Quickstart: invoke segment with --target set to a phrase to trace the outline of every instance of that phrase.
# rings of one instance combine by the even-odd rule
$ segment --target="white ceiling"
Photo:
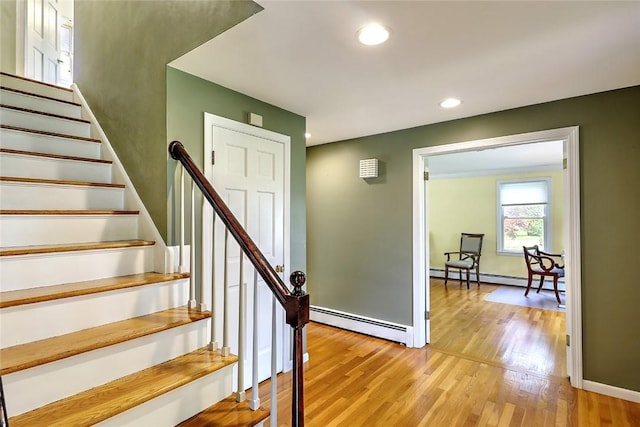
[[[427,158],[427,163],[430,179],[446,179],[487,175],[492,175],[539,172],[561,171],[563,164],[563,141],[546,141],[505,147],[461,152],[431,156]]]
[[[490,2],[478,1],[290,1],[258,0],[264,10],[172,63],[174,67],[306,117],[307,131],[312,134],[307,146],[390,131],[640,84],[640,2],[524,1]],[[355,32],[368,21],[377,21],[391,28],[391,39],[385,44],[374,47],[361,46],[356,40]],[[444,110],[437,104],[448,96],[460,97],[464,103],[456,109]]]

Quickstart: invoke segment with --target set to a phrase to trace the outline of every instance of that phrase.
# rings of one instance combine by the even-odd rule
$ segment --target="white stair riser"
[[[0,182],[0,191],[2,195],[2,209],[7,210],[11,209],[76,210],[123,210],[124,202],[124,188],[106,187],[84,186],[53,184],[4,182]]]
[[[76,118],[82,118],[81,106],[76,104],[72,104],[65,102],[61,102],[46,98],[37,97],[5,90],[0,90],[0,103],[6,105],[54,114]]]
[[[32,156],[7,153],[0,153],[0,166],[3,176],[16,177],[23,177],[44,179],[74,181],[101,183],[111,183],[111,164],[63,159],[51,158],[39,156]]]
[[[0,257],[0,269],[2,276],[1,291],[7,291],[59,284],[76,282],[153,271],[153,246],[71,252],[65,252],[16,256],[6,256]]]
[[[230,395],[232,391],[231,383],[232,379],[232,371],[230,367],[226,367],[198,380],[194,381],[116,416],[95,425],[97,427],[138,427],[142,426],[165,427],[173,427]]]
[[[0,84],[3,86],[14,89],[19,90],[66,101],[74,102],[73,92],[59,88],[27,81],[10,76],[2,75],[0,78]]]
[[[84,243],[102,241],[129,240],[138,238],[138,216],[131,214],[124,215],[0,215],[0,247]]]
[[[10,149],[36,152],[89,158],[94,159],[100,159],[100,143],[79,140],[25,132],[16,131],[7,129],[0,129],[0,147]]]
[[[73,120],[58,118],[40,114],[32,113],[6,108],[0,108],[0,123],[11,126],[29,129],[33,129],[48,132],[58,133],[82,137],[91,137],[91,128],[89,123]]]
[[[189,280],[179,280],[87,295],[7,308],[2,309],[2,321],[0,325],[0,349],[73,332],[181,306],[187,305],[189,297]]]
[[[207,345],[207,321],[200,321],[151,335],[96,350],[4,376],[3,383],[9,417],[23,413],[36,408],[155,365],[179,356],[185,353]]]

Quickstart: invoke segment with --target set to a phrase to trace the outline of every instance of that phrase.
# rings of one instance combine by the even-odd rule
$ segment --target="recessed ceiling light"
[[[370,46],[377,45],[381,44],[388,40],[389,36],[389,30],[381,24],[376,23],[372,23],[365,26],[359,30],[358,29],[357,35],[358,39],[362,44]]]
[[[460,100],[456,98],[447,98],[440,103],[441,108],[453,108],[458,106],[461,104],[461,100]]]

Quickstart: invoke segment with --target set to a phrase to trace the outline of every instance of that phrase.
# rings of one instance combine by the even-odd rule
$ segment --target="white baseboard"
[[[401,343],[409,347],[413,347],[413,327],[371,318],[363,316],[320,307],[311,305],[310,310],[310,320],[316,322],[321,323],[356,332]]]
[[[293,361],[294,360],[290,359],[287,361],[285,361],[283,369],[283,373],[290,372],[293,368]],[[309,354],[310,353],[306,352],[303,355],[303,364],[308,362],[310,358]]]
[[[626,400],[637,403],[640,403],[640,392],[632,390],[626,389],[621,388],[605,384],[587,380],[583,380],[583,389],[589,391],[598,393],[609,396]]]
[[[523,287],[527,287],[527,278],[523,277],[508,276],[485,273],[480,272],[480,279],[482,283],[486,283],[517,286]],[[440,269],[430,269],[430,277],[444,278],[444,270]],[[458,281],[459,277],[457,270],[450,270],[449,280]],[[542,289],[549,290],[553,290],[552,282],[546,280]],[[558,289],[564,292],[565,288],[564,280],[560,278]],[[476,278],[475,273],[470,273],[470,283],[475,282]],[[466,275],[463,271],[463,281],[466,281]],[[535,285],[537,286],[538,280],[534,279]]]

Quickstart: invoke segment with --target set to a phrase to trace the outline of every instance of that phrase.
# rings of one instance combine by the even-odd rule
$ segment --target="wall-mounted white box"
[[[363,159],[365,160],[360,160],[359,175],[360,178],[378,178],[378,159]]]

